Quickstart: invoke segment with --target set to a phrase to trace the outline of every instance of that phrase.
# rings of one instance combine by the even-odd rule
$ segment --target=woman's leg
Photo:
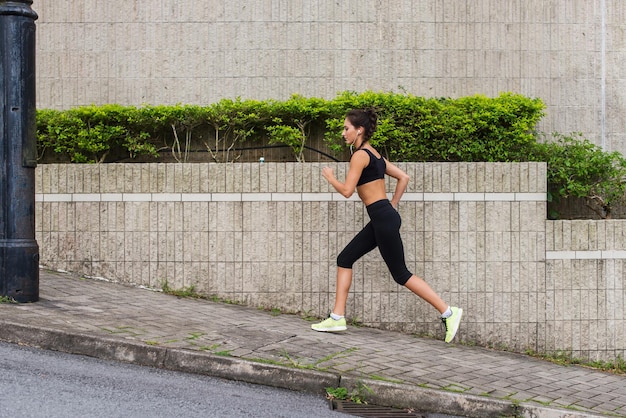
[[[332,312],[336,315],[343,316],[345,315],[346,306],[348,295],[352,280],[352,269],[339,267],[337,269],[337,276],[336,291],[335,302],[334,307]]]
[[[354,263],[364,255],[376,248],[376,241],[374,232],[371,221],[350,241],[337,257],[337,274],[335,303],[333,313],[340,316],[345,316],[346,304],[349,291],[351,285],[353,272],[352,267]]]
[[[376,219],[372,221],[379,250],[391,273],[394,279],[397,283],[405,286],[415,294],[430,304],[442,314],[448,309],[448,306],[430,286],[422,279],[411,273],[407,268],[404,253],[404,249],[400,233],[401,219],[396,210],[389,206],[385,217],[381,220]]]
[[[415,275],[412,275],[409,279],[404,285],[415,294],[430,304],[442,314],[447,310],[448,306],[430,286],[422,279]]]
[[[352,280],[352,265],[362,256],[376,247],[376,242],[372,226],[369,222],[350,242],[337,257],[337,276],[335,302],[333,311],[330,317],[319,323],[311,325],[312,329],[325,332],[334,331],[342,331],[346,329],[346,324],[345,315],[347,299]]]
[[[345,314],[347,298],[352,279],[352,268],[337,267],[337,282],[334,308],[330,316],[326,319],[318,323],[311,325],[311,328],[316,331],[327,332],[345,331],[347,328]]]
[[[406,282],[405,286],[414,293],[429,303],[434,307],[442,314],[441,318],[445,327],[446,333],[444,341],[449,344],[454,338],[459,328],[464,309],[458,307],[448,306],[430,287],[424,280],[414,275]]]

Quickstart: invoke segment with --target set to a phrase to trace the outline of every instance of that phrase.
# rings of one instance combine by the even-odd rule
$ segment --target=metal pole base
[[[0,240],[0,295],[8,297],[20,303],[27,302],[35,302],[39,300],[39,248],[37,242],[33,240]]]

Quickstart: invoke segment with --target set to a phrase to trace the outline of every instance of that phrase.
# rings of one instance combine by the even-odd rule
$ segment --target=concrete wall
[[[200,292],[253,305],[325,317],[333,305],[337,253],[367,222],[367,214],[356,196],[348,200],[333,192],[321,175],[321,163],[243,163],[235,164],[156,164],[40,165],[36,172],[36,227],[42,266],[159,288],[166,280],[172,288],[194,287]],[[621,221],[546,221],[546,166],[538,163],[401,163],[412,179],[399,209],[403,220],[402,231],[409,269],[423,277],[450,303],[467,309],[459,339],[465,342],[525,351],[573,350],[576,356],[611,359],[626,355],[624,267],[626,256],[626,224]],[[348,316],[368,325],[442,337],[442,328],[435,310],[392,280],[377,250],[358,261],[348,304]],[[346,174],[347,163],[333,164],[340,179]]]
[[[209,104],[224,98],[284,99],[293,94],[329,98],[344,90],[399,91],[427,97],[456,97],[477,94],[495,96],[506,90],[542,99],[548,106],[547,115],[538,128],[546,132],[581,132],[604,149],[626,153],[626,66],[626,11],[622,0],[343,0],[152,0],[134,1],[68,0],[34,1],[33,8],[39,13],[37,48],[38,108],[67,108],[80,105],[115,103],[127,105],[188,103]]]
[[[626,224],[625,220],[599,221],[577,220],[575,221],[549,221],[546,225],[546,271],[545,288],[546,292],[545,321],[546,349],[551,350],[574,348],[582,358],[609,357],[624,356],[626,347]]]

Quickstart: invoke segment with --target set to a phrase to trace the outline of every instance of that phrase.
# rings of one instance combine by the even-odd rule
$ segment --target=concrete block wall
[[[252,305],[325,316],[333,306],[337,253],[366,224],[367,214],[356,196],[348,200],[335,193],[321,176],[322,164],[272,163],[206,164],[164,164],[40,165],[36,170],[36,228],[42,266],[157,288],[165,282],[175,288],[195,287],[196,291]],[[622,223],[589,222],[587,227],[545,220],[546,166],[539,163],[400,163],[412,179],[399,209],[403,221],[402,232],[409,269],[425,279],[449,302],[467,309],[460,337],[462,341],[517,350],[571,349],[593,357],[624,355],[624,290],[622,265],[626,234],[610,225]],[[441,336],[442,330],[435,310],[392,280],[377,250],[356,263],[347,316],[370,326]],[[346,162],[332,164],[341,179],[346,173]],[[571,253],[587,242],[600,247]],[[394,184],[389,180],[388,190],[391,194]]]
[[[626,11],[621,0],[478,0],[456,1],[431,0],[409,1],[387,0],[336,1],[320,0],[181,0],[163,1],[35,0],[32,7],[39,15],[37,34],[37,107],[42,108],[66,108],[82,105],[113,103],[128,105],[155,104],[210,104],[223,98],[284,99],[295,93],[313,97],[333,98],[341,90],[399,91],[427,97],[457,97],[476,94],[494,96],[509,91],[543,99],[549,109],[539,128],[545,132],[581,132],[598,145],[626,154],[625,126],[626,122],[626,79],[622,64],[626,59],[625,34]]]
[[[546,299],[545,324],[545,350],[572,350],[575,356],[582,358],[600,359],[625,357],[626,351],[626,222],[622,220],[599,221],[585,220],[574,221],[548,221],[546,231]]]

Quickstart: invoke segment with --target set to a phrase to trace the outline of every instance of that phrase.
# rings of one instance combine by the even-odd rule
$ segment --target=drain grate
[[[407,418],[416,417],[425,418],[428,416],[423,414],[409,410],[365,404],[360,404],[348,401],[336,400],[331,400],[331,409],[350,415],[366,418],[394,418],[398,417]]]

